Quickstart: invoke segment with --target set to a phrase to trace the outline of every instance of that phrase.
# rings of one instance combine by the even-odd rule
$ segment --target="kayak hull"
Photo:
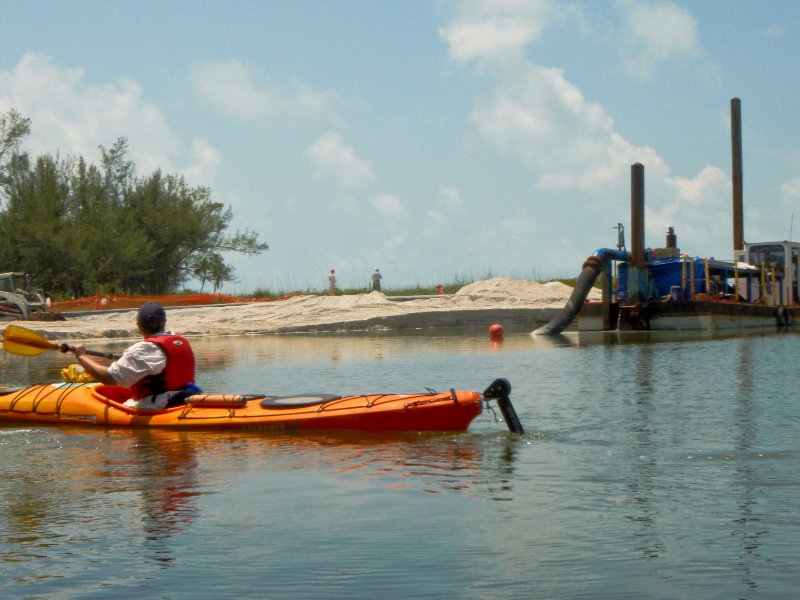
[[[378,394],[340,397],[331,395],[281,398],[254,395],[214,394],[189,396],[181,405],[161,410],[138,410],[124,406],[127,389],[101,384],[51,383],[13,389],[0,389],[0,422],[14,422],[111,427],[138,427],[188,429],[411,431],[465,431],[482,410],[482,395],[475,391],[452,391],[444,393],[398,394]]]

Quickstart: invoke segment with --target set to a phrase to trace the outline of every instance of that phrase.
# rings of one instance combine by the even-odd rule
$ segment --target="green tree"
[[[77,249],[80,254],[76,261],[79,270],[69,269],[71,276],[69,288],[75,296],[90,293],[123,292],[135,291],[128,286],[131,278],[149,270],[152,262],[153,244],[141,230],[126,216],[124,198],[132,184],[133,164],[124,159],[125,140],[120,140],[108,151],[101,147],[103,156],[102,169],[85,163],[81,157],[72,171],[70,188],[73,211],[73,231],[82,239]]]
[[[11,268],[36,274],[36,283],[50,287],[61,287],[59,265],[65,256],[69,256],[71,243],[67,232],[68,226],[66,205],[67,191],[66,183],[60,173],[58,160],[46,155],[40,156],[32,167],[29,163],[28,155],[14,155],[6,168],[6,203],[0,219],[0,233],[2,237],[2,260]]]
[[[267,244],[259,242],[257,233],[248,231],[228,233],[233,211],[220,203],[212,201],[209,188],[190,186],[178,175],[164,175],[158,170],[148,177],[136,178],[134,165],[127,157],[127,141],[122,137],[108,149],[101,146],[101,165],[86,164],[83,158],[64,158],[42,154],[33,165],[27,154],[20,154],[15,144],[29,127],[15,116],[7,118],[7,148],[15,148],[4,160],[3,188],[5,201],[0,206],[0,263],[4,268],[29,272],[35,284],[55,294],[82,296],[101,292],[172,293],[191,277],[213,282],[215,291],[234,278],[234,271],[221,256],[226,252],[257,254],[269,248]]]
[[[23,117],[16,109],[12,108],[4,115],[0,115],[0,185],[3,185],[4,164],[13,155],[17,152],[21,140],[30,133],[31,123],[30,119]]]
[[[233,268],[225,263],[221,255],[214,253],[200,256],[195,262],[191,269],[194,278],[201,282],[201,292],[203,291],[206,282],[211,282],[213,289],[213,293],[217,293],[221,289],[224,282],[234,281],[234,272]]]
[[[146,289],[156,293],[167,293],[176,289],[189,278],[198,274],[197,265],[202,264],[204,259],[212,260],[223,252],[236,252],[248,254],[257,254],[267,249],[269,245],[259,242],[256,233],[245,231],[228,235],[226,231],[232,218],[231,209],[211,200],[211,192],[207,187],[189,187],[181,176],[164,175],[157,170],[152,176],[138,181],[127,196],[123,212],[137,230],[142,231],[155,248],[150,269],[131,279],[129,283],[130,287]],[[227,275],[232,277],[233,269],[227,269]]]

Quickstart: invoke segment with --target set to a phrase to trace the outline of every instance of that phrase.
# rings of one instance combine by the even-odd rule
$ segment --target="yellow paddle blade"
[[[8,325],[5,329],[2,342],[3,348],[6,352],[27,356],[35,356],[47,350],[57,350],[60,346],[51,342],[38,333],[16,325]]]

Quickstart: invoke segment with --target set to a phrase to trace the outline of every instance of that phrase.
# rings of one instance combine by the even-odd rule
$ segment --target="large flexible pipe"
[[[615,249],[598,249],[593,255],[587,258],[577,279],[576,284],[566,304],[559,314],[550,321],[533,332],[534,335],[555,335],[564,331],[572,322],[579,312],[597,278],[602,271],[604,263],[609,260],[627,260],[630,255],[626,251]]]

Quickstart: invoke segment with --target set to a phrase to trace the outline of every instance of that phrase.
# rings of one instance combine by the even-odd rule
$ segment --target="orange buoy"
[[[489,328],[489,334],[492,339],[502,339],[504,333],[504,329],[502,325],[498,323],[493,323]]]

